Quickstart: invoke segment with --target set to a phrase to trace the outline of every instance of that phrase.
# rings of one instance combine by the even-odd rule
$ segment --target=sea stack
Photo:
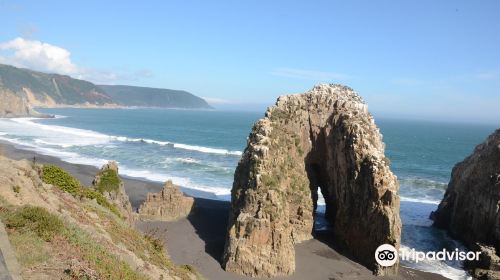
[[[398,249],[400,244],[401,223],[399,213],[400,202],[398,192],[399,187],[396,176],[390,171],[388,161],[384,155],[384,146],[380,132],[361,97],[350,88],[340,85],[317,85],[306,93],[279,97],[276,104],[268,109],[264,118],[255,124],[249,136],[247,146],[235,172],[227,237],[222,265],[228,271],[249,276],[266,277],[292,274],[295,269],[295,259],[294,244],[312,238],[315,211],[319,189],[325,199],[327,218],[333,227],[332,237],[341,250],[380,276],[397,273],[398,265],[384,268],[376,263],[374,256],[377,246],[390,243]]]
[[[163,190],[158,193],[148,193],[145,202],[139,207],[139,218],[142,220],[148,220],[171,221],[188,216],[193,208],[194,200],[192,197],[187,197],[180,191],[178,186],[174,185],[171,180],[170,180],[165,183]]]
[[[102,193],[105,198],[112,204],[116,206],[122,216],[129,224],[133,225],[136,219],[136,214],[133,210],[128,196],[126,193],[123,182],[119,176],[117,163],[114,161],[110,161],[103,165],[101,169],[95,177],[92,184],[98,191]]]
[[[500,168],[500,130],[496,130],[481,144],[476,147],[473,153],[461,162],[454,166],[449,184],[443,199],[435,212],[431,214],[435,226],[446,229],[451,236],[462,241],[472,250],[478,250],[482,251],[480,263],[474,264],[475,276],[484,279],[500,279]]]

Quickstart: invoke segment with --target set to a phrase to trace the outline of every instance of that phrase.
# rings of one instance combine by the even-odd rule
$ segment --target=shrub
[[[117,191],[121,182],[121,181],[116,171],[111,169],[106,169],[108,170],[101,171],[99,175],[99,180],[97,185],[97,189],[102,193],[103,192],[108,192]]]
[[[51,241],[55,235],[62,233],[64,226],[61,220],[56,216],[50,213],[44,208],[32,206],[25,206],[8,213],[4,221],[6,228],[18,230],[21,232],[33,232],[45,241]]]
[[[86,198],[90,199],[94,199],[96,200],[98,204],[108,209],[115,214],[120,217],[120,213],[116,207],[110,203],[109,202],[103,195],[103,194],[93,189],[88,188],[84,188],[81,192],[81,195]]]
[[[53,165],[44,165],[42,168],[42,179],[45,183],[50,184],[56,186],[62,190],[69,193],[73,195],[77,195],[80,191],[80,186],[81,186],[80,182],[60,167]]]
[[[147,231],[144,235],[145,240],[149,242],[154,250],[158,253],[163,253],[164,251],[164,246],[163,241],[156,237],[158,229],[155,230],[148,232]]]

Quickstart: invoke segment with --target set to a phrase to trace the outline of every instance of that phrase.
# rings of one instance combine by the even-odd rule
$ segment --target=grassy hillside
[[[153,107],[174,108],[211,108],[205,100],[190,93],[185,91],[166,89],[119,85],[100,85],[99,87],[105,91],[116,103],[127,106]]]
[[[26,99],[30,106],[50,107],[67,105],[74,106],[97,106],[114,105],[147,107],[205,109],[211,108],[205,100],[186,91],[118,85],[114,86],[106,85],[98,86],[90,82],[73,78],[69,76],[56,74],[51,74],[39,72],[7,65],[0,64],[0,97],[7,94],[12,93],[21,98]]]
[[[20,265],[23,279],[116,279],[145,280],[150,279],[193,280],[201,278],[189,265],[176,265],[170,260],[163,242],[150,234],[142,234],[121,217],[107,199],[97,190],[84,186],[67,172],[56,166],[50,165],[36,165],[25,160],[17,161],[0,156],[0,219],[6,227],[9,239]]]

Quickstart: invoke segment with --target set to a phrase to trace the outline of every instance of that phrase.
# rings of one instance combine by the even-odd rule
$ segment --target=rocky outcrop
[[[491,249],[485,250],[490,252],[482,255],[491,255],[491,261],[479,263],[479,268],[485,270],[495,270],[500,271],[500,188],[500,129],[496,131],[488,137],[485,142],[477,146],[472,154],[463,161],[454,166],[446,193],[437,210],[431,216],[435,226],[448,230],[451,236],[463,241],[470,249],[491,247],[496,251],[496,255],[491,253]]]
[[[142,220],[152,220],[169,221],[176,220],[180,218],[188,216],[193,207],[194,199],[191,197],[187,197],[180,191],[178,186],[174,185],[170,180],[165,183],[163,190],[158,193],[148,193],[145,202],[139,207],[139,218]]]
[[[118,164],[114,161],[109,161],[107,164],[103,165],[99,173],[95,177],[92,183],[95,188],[102,193],[105,198],[119,210],[121,215],[125,220],[131,224],[135,222],[136,218],[136,214],[133,210],[128,196],[125,191],[123,181],[119,178],[118,174]]]
[[[292,274],[295,268],[294,244],[312,238],[314,215],[319,189],[325,198],[327,217],[333,226],[332,236],[343,251],[379,275],[396,273],[398,264],[389,268],[382,268],[375,263],[374,252],[379,245],[387,243],[399,248],[401,228],[399,213],[398,181],[390,170],[384,154],[384,146],[379,131],[361,98],[350,88],[339,85],[318,85],[307,93],[280,97],[275,105],[267,110],[266,116],[255,124],[248,138],[248,144],[235,172],[230,215],[224,255],[222,263],[226,270],[251,276],[267,277]]]
[[[0,88],[0,117],[8,117],[6,118],[15,117],[50,117],[47,115],[41,114],[33,110],[26,100],[27,99],[17,96],[8,90]]]

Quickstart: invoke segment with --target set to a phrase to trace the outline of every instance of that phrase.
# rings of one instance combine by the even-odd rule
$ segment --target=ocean
[[[246,144],[246,139],[254,122],[263,116],[262,112],[250,112],[150,109],[79,109],[62,108],[58,109],[40,109],[41,112],[57,115],[54,119],[21,118],[17,119],[0,119],[0,139],[45,154],[58,157],[68,162],[92,165],[99,167],[108,160],[116,160],[120,167],[120,173],[127,176],[162,182],[171,179],[190,195],[213,199],[230,200],[230,192],[235,168]],[[391,169],[398,177],[400,183],[401,211],[403,225],[402,246],[404,250],[416,249],[422,251],[463,248],[461,244],[449,238],[444,231],[433,228],[428,217],[431,211],[435,210],[445,191],[452,167],[472,152],[475,146],[483,141],[497,127],[481,125],[382,119],[376,118],[376,123],[380,127],[386,147],[386,154],[391,162]],[[461,267],[462,263],[433,261],[418,263],[402,262],[403,265],[426,271],[439,273],[451,279],[465,279],[469,277]]]

